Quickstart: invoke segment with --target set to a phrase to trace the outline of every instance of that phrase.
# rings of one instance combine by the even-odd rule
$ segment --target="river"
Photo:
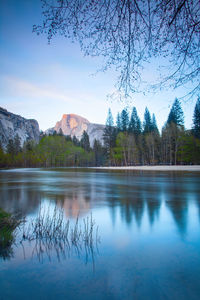
[[[182,299],[200,299],[200,172],[122,171],[118,170],[70,169],[20,169],[0,171],[0,207],[8,212],[25,217],[28,223],[38,216],[38,212],[45,209],[52,216],[55,206],[63,211],[64,219],[69,220],[73,226],[78,218],[80,223],[92,217],[98,232],[91,250],[83,244],[69,246],[54,244],[50,248],[43,246],[36,249],[35,241],[27,241],[21,242],[18,236],[13,244],[6,251],[0,250],[0,299],[101,299],[146,299]]]

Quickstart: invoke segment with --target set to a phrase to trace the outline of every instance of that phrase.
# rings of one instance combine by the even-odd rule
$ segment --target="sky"
[[[81,52],[78,44],[73,44],[68,40],[62,37],[55,37],[49,46],[45,35],[41,35],[37,36],[32,30],[34,24],[38,25],[42,23],[41,4],[40,0],[0,0],[0,106],[13,113],[18,114],[26,118],[36,119],[42,131],[54,126],[61,119],[63,114],[74,113],[86,118],[93,123],[105,124],[109,107],[112,112],[115,121],[117,113],[127,106],[129,111],[135,106],[142,121],[146,105],[151,113],[155,113],[156,118],[159,129],[161,129],[167,119],[171,107],[175,98],[183,96],[185,91],[182,87],[177,90],[160,91],[155,93],[142,94],[132,94],[129,100],[120,102],[116,99],[111,99],[107,96],[116,92],[115,86],[117,74],[114,70],[110,70],[106,73],[96,72],[101,66],[102,60],[98,58],[85,57]],[[189,129],[192,125],[192,118],[196,99],[185,102],[181,102],[185,117],[185,127]],[[153,69],[150,64],[143,74],[148,78],[154,77]]]

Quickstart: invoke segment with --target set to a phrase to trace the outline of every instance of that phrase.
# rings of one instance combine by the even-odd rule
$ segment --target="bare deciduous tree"
[[[67,38],[79,41],[82,50],[86,55],[101,56],[105,57],[105,63],[102,70],[106,70],[110,67],[114,65],[119,72],[118,88],[127,95],[137,90],[142,79],[141,74],[142,68],[147,61],[153,57],[163,57],[168,59],[168,72],[159,82],[159,86],[170,86],[175,88],[189,83],[191,86],[188,96],[198,94],[200,90],[200,3],[199,0],[41,0],[43,4],[43,24],[39,26],[34,25],[33,31],[37,33],[46,33],[49,41],[57,34],[63,35]]]

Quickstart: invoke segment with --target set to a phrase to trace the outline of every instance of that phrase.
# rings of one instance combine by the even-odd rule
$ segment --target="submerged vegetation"
[[[95,139],[94,145],[90,145],[88,133],[84,131],[80,142],[76,137],[64,136],[62,131],[48,136],[42,133],[38,145],[33,141],[27,141],[21,149],[19,136],[15,136],[14,140],[9,140],[6,153],[0,146],[0,167],[78,167],[84,167],[110,165],[118,166],[168,164],[172,165],[183,164],[200,164],[200,97],[196,104],[193,117],[193,128],[187,131],[184,126],[184,116],[179,99],[175,99],[174,103],[171,109],[166,122],[160,134],[157,126],[155,114],[151,115],[147,107],[145,110],[143,124],[141,121],[134,106],[130,116],[128,110],[124,109],[117,116],[116,125],[114,122],[111,110],[109,110],[103,137],[103,143]]]

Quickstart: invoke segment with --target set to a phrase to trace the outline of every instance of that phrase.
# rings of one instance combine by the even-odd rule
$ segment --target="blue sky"
[[[117,75],[113,69],[105,73],[98,73],[94,75],[101,66],[101,58],[96,58],[84,57],[79,48],[79,44],[74,44],[61,37],[56,37],[49,46],[46,37],[42,35],[38,36],[32,32],[32,25],[41,23],[41,5],[40,0],[4,0],[0,2],[0,105],[10,111],[26,118],[33,118],[38,121],[41,129],[44,130],[55,125],[56,122],[61,119],[63,114],[72,113],[78,114],[86,118],[91,122],[104,124],[107,116],[108,109],[110,106],[115,120],[118,111],[121,111],[128,103],[128,107],[131,111],[132,106],[136,106],[139,115],[142,121],[145,108],[147,106],[151,113],[155,113],[159,128],[160,130],[167,118],[171,106],[175,98],[183,95],[186,91],[182,89],[174,91],[165,91],[143,95],[144,94],[133,94],[128,102],[120,102],[116,100],[109,100],[106,96],[116,91],[114,86],[116,81]],[[182,106],[185,116],[185,124],[186,128],[191,128],[194,107],[196,100],[188,102],[183,102]],[[154,77],[154,69],[150,64],[144,72],[146,79]]]

